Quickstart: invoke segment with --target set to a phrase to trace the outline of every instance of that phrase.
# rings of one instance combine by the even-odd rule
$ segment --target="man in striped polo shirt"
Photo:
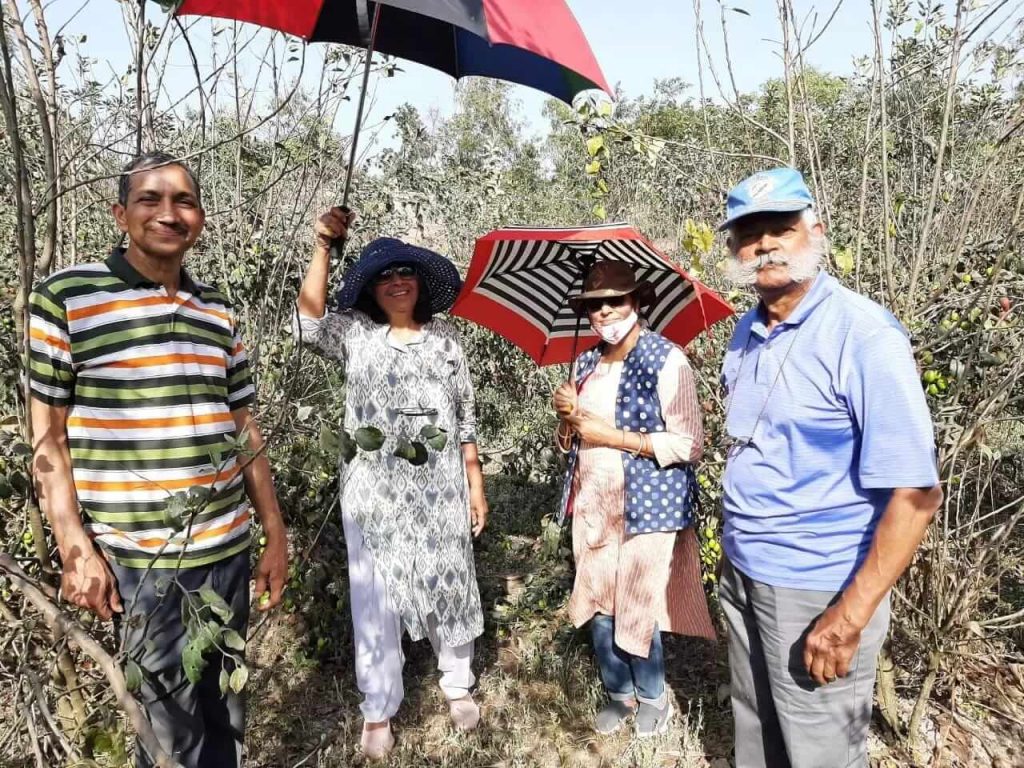
[[[181,265],[205,224],[198,183],[187,166],[159,152],[137,158],[123,171],[113,215],[129,243],[101,262],[68,267],[39,284],[31,297],[31,414],[35,445],[34,473],[39,500],[51,523],[63,565],[62,598],[107,619],[118,613],[123,649],[143,673],[139,694],[162,747],[188,768],[239,766],[244,725],[244,698],[230,687],[222,697],[222,671],[230,675],[236,665],[210,642],[194,642],[209,620],[224,624],[244,638],[249,610],[250,504],[259,517],[268,542],[255,572],[255,589],[264,610],[278,604],[287,574],[287,541],[260,432],[249,412],[255,392],[233,310],[219,290],[195,281]],[[153,765],[143,749],[137,749],[137,766]]]

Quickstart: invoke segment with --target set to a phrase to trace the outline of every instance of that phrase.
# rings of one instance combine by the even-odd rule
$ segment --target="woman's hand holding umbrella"
[[[336,238],[340,242],[347,238],[349,228],[355,218],[355,213],[343,207],[334,207],[319,217],[315,223],[314,252],[298,297],[298,306],[300,315],[311,318],[322,318],[325,312],[329,269],[330,251],[332,243]]]
[[[621,433],[606,421],[587,412],[579,409],[578,397],[575,386],[570,382],[563,382],[556,390],[553,397],[553,404],[557,413],[567,426],[584,441],[592,445],[617,446],[614,439]],[[560,427],[559,432],[561,437],[567,437]]]
[[[578,411],[565,418],[566,422],[582,441],[592,446],[621,448],[623,433],[608,422],[585,411]]]
[[[315,246],[317,250],[328,250],[334,240],[342,240],[347,239],[349,228],[354,221],[356,214],[345,207],[335,206],[319,217],[315,224]]]
[[[553,404],[556,411],[561,418],[565,418],[572,414],[576,409],[578,405],[578,398],[575,386],[570,382],[563,382],[555,391],[553,398]]]

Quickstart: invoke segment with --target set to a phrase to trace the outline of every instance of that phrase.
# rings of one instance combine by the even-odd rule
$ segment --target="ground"
[[[666,636],[667,677],[679,711],[669,735],[640,743],[624,732],[608,738],[595,735],[590,724],[602,697],[586,634],[571,628],[561,607],[571,585],[571,568],[564,545],[557,550],[538,533],[555,500],[551,488],[521,486],[496,480],[489,486],[493,518],[476,556],[488,625],[477,646],[478,700],[484,721],[477,733],[463,735],[451,730],[428,643],[407,643],[406,699],[394,725],[398,747],[384,766],[407,768],[429,766],[460,768],[580,768],[629,767],[730,768],[732,725],[728,694],[728,669],[724,644]],[[303,648],[307,624],[300,612],[274,618],[257,629],[248,654],[257,671],[252,682],[247,748],[251,765],[261,768],[340,767],[366,764],[358,749],[361,722],[359,697],[348,660],[340,650],[332,657],[310,660]],[[939,702],[926,719],[916,761],[875,715],[870,744],[872,766],[889,768],[906,765],[1024,767],[1024,679],[1023,670],[991,669],[979,661],[959,691],[955,715]],[[338,649],[347,648],[348,638],[339,638]],[[992,684],[1004,694],[995,702]],[[909,713],[911,700],[901,701]]]

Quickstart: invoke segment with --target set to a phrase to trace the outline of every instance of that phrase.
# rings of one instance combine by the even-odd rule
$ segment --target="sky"
[[[631,97],[651,93],[657,79],[676,77],[693,85],[690,94],[696,96],[698,76],[694,0],[567,0],[603,69],[607,81]],[[720,11],[724,4],[735,79],[740,90],[751,91],[766,80],[782,75],[780,33],[775,0],[697,0],[703,9],[705,34],[714,59],[720,67],[725,59]],[[832,23],[807,54],[808,64],[830,73],[849,74],[855,57],[870,54],[873,48],[869,0],[795,0],[796,14],[806,29],[820,29],[837,7]],[[82,50],[92,56],[110,59],[116,67],[125,65],[131,55],[117,0],[52,0],[49,6],[51,32],[76,11],[80,11],[67,25],[66,33],[88,35]],[[443,74],[409,62],[400,62],[403,71],[391,79],[382,78],[371,86],[374,118],[378,119],[407,102],[426,116],[433,112],[443,117],[451,113],[455,102],[455,81]],[[519,116],[529,129],[540,131],[545,126],[541,110],[548,96],[517,85],[512,95],[519,103]],[[201,61],[209,61],[210,28],[205,21],[192,37]],[[175,65],[183,80],[191,85],[190,66],[183,50]],[[353,121],[354,109],[349,104],[349,112],[340,114],[340,130]],[[158,6],[150,2],[148,14],[159,23],[165,17]],[[716,84],[706,75],[705,93],[717,97]],[[310,54],[318,56],[324,47],[313,45]]]

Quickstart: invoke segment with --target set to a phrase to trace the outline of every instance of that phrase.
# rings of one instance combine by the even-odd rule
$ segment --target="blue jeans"
[[[592,642],[597,659],[603,684],[610,698],[621,701],[634,699],[649,704],[660,705],[665,689],[665,673],[661,634],[656,625],[647,659],[625,652],[614,644],[614,617],[597,613],[591,621]]]

